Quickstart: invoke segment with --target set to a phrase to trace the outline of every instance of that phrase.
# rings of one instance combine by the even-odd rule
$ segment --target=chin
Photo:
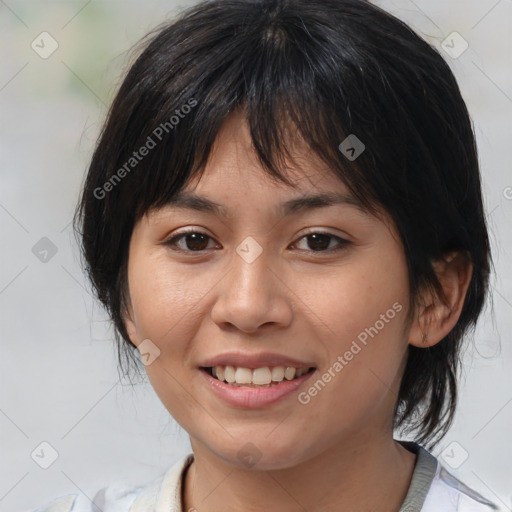
[[[270,443],[263,435],[260,442],[259,442],[252,437],[253,441],[236,442],[241,446],[233,451],[233,441],[225,450],[211,449],[212,453],[221,459],[226,463],[239,469],[261,471],[282,470],[294,467],[304,463],[307,457],[302,451],[298,452],[297,447],[301,443],[291,442],[284,446],[278,446]],[[247,439],[252,438],[248,436]]]

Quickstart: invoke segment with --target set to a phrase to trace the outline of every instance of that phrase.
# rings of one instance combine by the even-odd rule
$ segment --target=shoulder
[[[457,478],[438,462],[437,470],[420,512],[437,512],[441,510],[448,512],[497,512],[503,510],[473,489],[469,487]]]
[[[128,487],[118,482],[114,482],[108,486],[99,490],[91,500],[85,494],[71,494],[59,497],[30,512],[91,512],[101,510],[104,512],[128,512],[132,504],[143,488]]]
[[[399,512],[492,512],[504,512],[498,506],[465,484],[446,469],[437,458],[419,444],[408,441],[399,441],[404,447],[417,455],[417,460],[406,497]]]
[[[145,486],[127,486],[124,482],[117,481],[101,489],[90,499],[83,494],[72,494],[61,496],[42,506],[29,512],[96,512],[100,510],[104,512],[133,512],[139,510],[140,505],[144,505],[145,512],[150,512],[159,500],[163,490],[171,492],[175,495],[179,495],[176,488],[170,489],[167,484],[174,482],[174,487],[181,482],[181,476],[183,469],[187,467],[192,455],[188,455],[174,464],[166,473],[161,475]]]

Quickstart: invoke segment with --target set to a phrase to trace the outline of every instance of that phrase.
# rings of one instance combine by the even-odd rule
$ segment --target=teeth
[[[216,366],[212,368],[212,373],[218,380],[226,382],[235,386],[244,385],[251,385],[268,387],[274,383],[278,383],[287,380],[289,381],[302,376],[308,372],[309,368],[301,368],[297,369],[293,367],[276,366],[271,368],[267,367],[257,368],[253,370],[248,368],[231,366]]]
[[[273,381],[279,382],[283,380],[284,378],[285,372],[285,368],[282,366],[277,366],[272,369],[272,371],[271,376]]]
[[[251,370],[246,368],[239,367],[236,369],[235,376],[235,382],[239,384],[250,384],[252,380],[252,372]]]
[[[235,382],[235,368],[231,366],[226,366],[224,370],[224,379],[227,381],[225,382],[231,383]]]
[[[295,375],[297,378],[303,375],[307,372],[307,369],[305,368],[300,368],[296,370],[296,374]]]
[[[220,366],[216,366],[218,367],[215,367],[215,375],[219,381],[220,380],[223,381],[224,379],[224,368]]]
[[[270,384],[272,380],[270,369],[268,367],[258,368],[252,371],[252,383],[257,385]]]
[[[292,380],[295,377],[296,369],[292,367],[287,367],[285,371],[284,377],[288,380]]]

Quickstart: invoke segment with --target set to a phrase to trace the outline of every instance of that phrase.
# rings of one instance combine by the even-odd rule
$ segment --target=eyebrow
[[[276,211],[277,215],[284,217],[310,210],[341,204],[345,204],[356,208],[364,213],[365,211],[360,201],[350,196],[338,193],[321,193],[314,195],[304,195],[280,203]],[[229,218],[231,217],[229,210],[214,201],[191,192],[182,191],[166,202],[165,206],[189,209],[201,212],[211,213],[220,217]]]

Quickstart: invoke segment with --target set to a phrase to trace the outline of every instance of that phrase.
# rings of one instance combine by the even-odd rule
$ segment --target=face
[[[193,446],[238,467],[246,463],[245,455],[255,456],[261,469],[289,468],[344,446],[357,446],[356,440],[376,439],[391,435],[394,409],[408,341],[406,323],[409,288],[404,250],[393,225],[385,215],[376,217],[364,212],[349,195],[347,188],[308,151],[296,151],[296,165],[287,171],[298,187],[294,188],[271,180],[260,167],[250,147],[249,129],[241,117],[231,116],[222,129],[202,178],[190,183],[184,190],[219,204],[223,211],[201,211],[181,204],[150,211],[134,228],[129,250],[128,278],[131,306],[127,327],[132,341],[148,353],[146,370],[151,383],[167,410],[189,434]],[[347,200],[326,206],[283,210],[280,205],[297,197],[339,193]],[[219,366],[219,376],[243,382],[236,385],[221,382],[203,368]],[[242,383],[251,377],[258,382],[273,382],[266,386],[247,386]],[[313,369],[297,378],[289,368]]]

